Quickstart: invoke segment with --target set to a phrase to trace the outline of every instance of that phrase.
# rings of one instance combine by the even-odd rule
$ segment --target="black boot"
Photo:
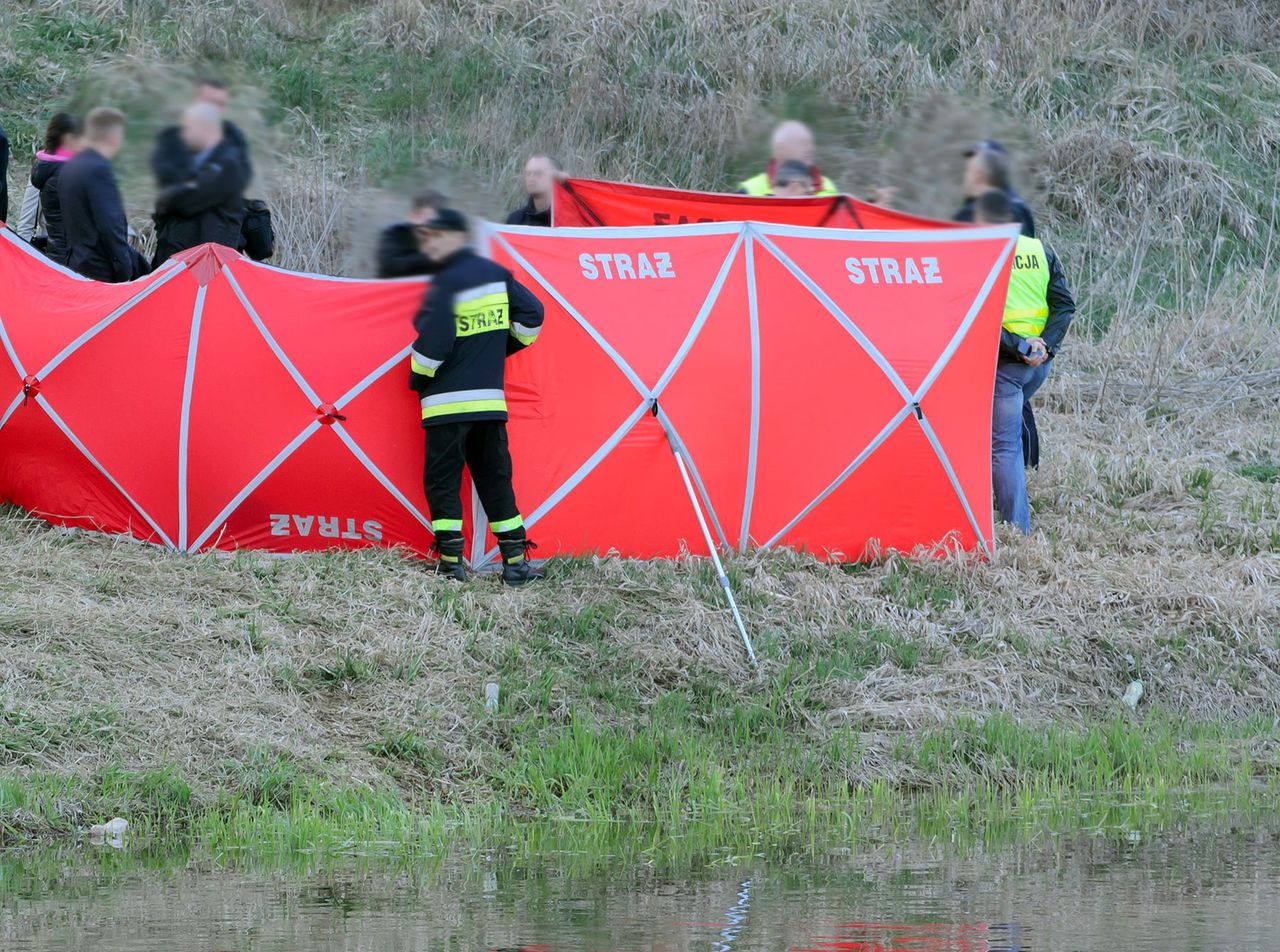
[[[461,538],[453,539],[438,539],[433,547],[438,559],[433,572],[459,582],[466,582],[466,573],[462,558],[464,543]]]
[[[530,582],[544,579],[546,574],[544,570],[531,565],[528,558],[528,552],[537,546],[522,537],[518,539],[499,540],[499,546],[503,559],[503,580],[510,587],[520,587]]]

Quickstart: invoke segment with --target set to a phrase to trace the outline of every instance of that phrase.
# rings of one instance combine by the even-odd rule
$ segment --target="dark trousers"
[[[424,486],[435,537],[442,553],[453,555],[452,548],[461,549],[463,505],[460,497],[463,466],[468,468],[495,535],[500,542],[523,543],[525,531],[512,488],[512,463],[508,447],[506,425],[503,421],[482,420],[431,425],[425,428],[426,440],[424,472]]]

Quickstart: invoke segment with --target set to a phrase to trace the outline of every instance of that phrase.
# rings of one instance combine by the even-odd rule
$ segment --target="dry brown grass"
[[[1082,298],[1083,318],[1039,403],[1047,453],[1031,481],[1036,535],[1003,538],[992,562],[898,559],[857,573],[782,554],[736,562],[748,622],[764,647],[766,686],[786,665],[817,666],[843,631],[888,633],[854,647],[871,658],[858,677],[820,676],[821,709],[796,715],[812,741],[850,724],[871,744],[855,776],[914,780],[888,753],[892,738],[965,714],[1075,723],[1110,715],[1134,675],[1163,709],[1211,721],[1280,716],[1280,489],[1267,467],[1280,463],[1280,356],[1274,226],[1278,12],[1270,2],[1064,2],[1034,8],[986,0],[958,3],[584,2],[378,0],[366,4],[45,0],[47,12],[91,11],[120,25],[123,47],[93,56],[94,93],[134,104],[154,126],[166,110],[143,101],[159,84],[180,99],[182,74],[164,60],[233,59],[252,41],[277,68],[303,66],[333,88],[340,110],[324,120],[295,107],[268,123],[277,89],[247,67],[236,110],[255,138],[263,190],[276,202],[285,266],[360,273],[384,197],[368,144],[400,128],[446,188],[491,215],[508,206],[520,154],[551,146],[583,174],[719,188],[760,158],[759,140],[777,114],[799,111],[820,128],[823,166],[849,189],[896,183],[910,208],[944,215],[955,201],[959,143],[995,133],[1020,147],[1025,182]],[[335,778],[372,782],[388,769],[366,746],[409,728],[440,743],[447,769],[400,776],[447,794],[482,777],[485,753],[511,741],[478,713],[484,681],[504,671],[504,692],[554,719],[578,708],[637,725],[655,697],[715,679],[758,690],[705,570],[676,563],[575,562],[543,589],[515,595],[484,579],[457,593],[423,577],[419,567],[387,554],[294,558],[182,558],[107,539],[62,535],[9,512],[0,517],[0,706],[60,724],[87,712],[110,712],[96,729],[62,734],[22,759],[23,768],[87,774],[115,760],[134,767],[168,762],[213,789],[224,763],[265,747]],[[353,43],[402,66],[392,85],[426,63],[438,69],[400,121],[377,113],[369,90],[343,88],[340,52]],[[585,685],[624,674],[636,697],[630,708],[597,700]],[[150,202],[135,154],[130,193],[139,217]],[[451,75],[477,76],[475,88],[451,88]],[[469,73],[480,50],[488,72]]]

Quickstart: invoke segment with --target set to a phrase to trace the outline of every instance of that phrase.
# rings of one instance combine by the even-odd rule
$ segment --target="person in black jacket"
[[[152,267],[156,268],[174,254],[211,241],[237,250],[241,243],[245,209],[243,194],[248,178],[241,149],[226,138],[223,120],[216,107],[206,102],[190,105],[184,114],[181,134],[185,147],[191,154],[189,177],[184,181],[163,188],[156,201],[157,245]]]
[[[158,188],[162,190],[168,187],[185,183],[192,178],[192,153],[183,139],[181,124],[164,128],[157,138],[151,158],[151,164]],[[228,88],[221,81],[205,77],[198,82],[191,105],[204,103],[215,107],[223,118],[223,138],[240,151],[240,161],[249,179],[253,177],[247,141],[243,133],[235,124],[224,119],[229,100]]]
[[[10,144],[4,129],[0,125],[0,220],[8,222],[8,171],[10,156]]]
[[[1030,238],[1036,237],[1034,217],[1026,203],[1012,187],[1008,155],[1001,143],[988,139],[980,142],[965,152],[966,164],[964,181],[965,201],[953,217],[953,221],[974,222],[976,197],[991,188],[1000,190],[1009,198],[1013,211],[1014,220],[1021,225],[1023,235]]]
[[[145,273],[128,242],[128,228],[122,201],[112,168],[111,161],[123,146],[126,120],[124,114],[112,108],[100,107],[90,111],[86,120],[86,147],[67,163],[59,174],[58,193],[67,242],[67,265],[80,274],[96,280],[116,283],[129,281]]]
[[[556,158],[546,154],[534,154],[527,161],[522,175],[527,196],[527,202],[511,212],[507,219],[507,224],[546,227],[551,227],[551,205],[554,179],[564,176],[561,164]]]
[[[82,126],[79,119],[70,113],[60,112],[52,117],[47,127],[43,149],[37,153],[29,181],[39,192],[39,211],[45,227],[44,253],[52,260],[60,264],[66,264],[67,243],[58,188],[59,172],[79,151]]]
[[[536,341],[543,319],[543,305],[504,268],[467,247],[467,222],[459,212],[443,207],[422,229],[424,250],[440,265],[414,323],[418,335],[410,353],[410,388],[419,392],[422,424],[426,432],[424,487],[440,560],[437,571],[457,580],[464,581],[461,486],[464,463],[469,470],[503,557],[503,578],[508,585],[519,586],[544,576],[529,565],[525,526],[515,500],[506,431],[507,409],[504,391],[505,359]]]
[[[425,275],[436,271],[435,263],[421,250],[417,230],[434,217],[436,210],[448,205],[448,199],[438,192],[429,190],[415,194],[412,199],[410,211],[405,220],[389,226],[382,231],[379,241],[377,266],[379,278],[392,278]]]

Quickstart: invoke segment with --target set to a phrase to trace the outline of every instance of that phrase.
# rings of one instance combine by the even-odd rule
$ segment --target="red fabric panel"
[[[195,284],[191,273],[184,271],[128,310],[80,346],[41,381],[41,394],[97,460],[173,542],[178,539],[178,454],[183,385],[186,370]]]
[[[370,545],[401,546],[420,555],[430,546],[430,533],[374,477],[349,450],[331,427],[323,426],[262,482],[225,520],[219,532],[209,543],[222,549],[251,548],[297,551],[366,547]]]
[[[881,229],[929,229],[957,227],[956,223],[920,217],[867,203],[847,196],[779,198],[681,190],[588,179],[572,179],[556,183],[553,198],[553,224],[557,227],[623,227],[739,221],[753,221],[800,226]]]
[[[716,224],[696,230],[499,233],[491,249],[546,305],[546,322],[537,344],[508,361],[508,392],[517,499],[543,554],[610,552],[642,558],[706,550],[652,397],[682,439],[728,544],[780,542],[834,557],[862,557],[872,548],[953,542],[969,548],[990,537],[990,391],[1008,265],[994,275],[987,300],[962,338],[957,331],[1010,240],[979,237],[937,242],[927,237],[783,232]],[[174,544],[290,550],[391,544],[421,555],[431,546],[421,482],[423,440],[415,396],[405,385],[405,360],[424,283],[329,280],[253,265],[224,250],[195,249],[174,269],[127,286],[80,281],[35,258],[0,229],[0,415],[0,496],[52,521],[165,542],[144,520],[144,511]],[[954,337],[958,345],[919,408],[949,461],[979,527],[976,533],[914,411],[854,473],[798,519],[909,401],[829,308],[844,314],[914,392]],[[20,403],[24,381],[84,332],[130,301],[131,305],[37,381],[39,398]],[[740,538],[748,490],[753,375],[759,380],[758,455],[747,539]],[[758,365],[752,354],[752,298],[758,319]],[[468,482],[463,503],[468,540],[472,516]],[[185,444],[182,398],[191,381]],[[57,428],[55,412],[84,448]],[[192,315],[203,292],[195,341]],[[658,388],[682,348],[682,362]]]
[[[755,261],[760,319],[761,378],[759,453],[749,540],[758,546],[767,543],[828,486],[904,405],[904,400],[867,353],[798,280],[771,254],[757,243]],[[815,534],[811,524],[809,547],[818,552],[829,550],[848,551],[851,541],[847,536]]]
[[[41,518],[58,525],[130,536],[159,544],[161,539],[118,489],[94,467],[57,427],[35,399],[18,408],[0,431],[0,500],[20,507]]]

